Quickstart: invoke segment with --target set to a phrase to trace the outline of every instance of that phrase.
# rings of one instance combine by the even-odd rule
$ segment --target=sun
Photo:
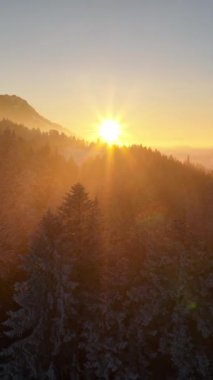
[[[109,143],[107,144],[112,144],[118,142],[119,137],[121,132],[121,126],[119,122],[115,120],[108,119],[103,121],[100,126],[99,133],[100,137],[103,141]]]

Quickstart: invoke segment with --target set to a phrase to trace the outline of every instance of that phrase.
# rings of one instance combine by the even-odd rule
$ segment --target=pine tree
[[[88,332],[87,327],[91,321],[97,321],[97,311],[100,300],[100,278],[101,236],[99,228],[100,216],[97,201],[90,201],[82,185],[76,184],[66,196],[57,216],[49,212],[44,218],[26,259],[25,268],[27,275],[27,280],[16,285],[15,300],[20,309],[9,313],[9,318],[4,324],[7,328],[6,335],[10,337],[12,341],[11,345],[2,354],[3,360],[1,377],[9,380],[15,376],[21,379],[73,378],[77,379],[81,376],[86,376],[88,339]]]
[[[101,246],[100,215],[97,200],[93,201],[89,199],[84,187],[80,184],[76,184],[66,196],[59,212],[59,216],[62,226],[62,234],[63,248],[65,255],[69,258],[72,251],[74,266],[74,280],[78,285],[76,291],[77,302],[76,309],[77,317],[75,325],[76,339],[74,346],[70,345],[70,357],[74,358],[70,366],[70,377],[77,379],[81,376],[88,378],[90,372],[88,367],[91,366],[87,359],[89,347],[89,326],[96,324],[99,316],[98,312],[99,308],[100,298],[101,256],[102,255]],[[70,321],[70,327],[72,331],[72,321]]]
[[[59,243],[58,239],[60,230],[60,226],[56,217],[48,212],[42,222],[39,230],[35,238],[30,251],[26,259],[25,268],[27,275],[27,279],[22,283],[16,284],[16,292],[14,298],[20,309],[15,311],[9,312],[9,318],[4,324],[7,328],[6,334],[11,338],[12,342],[8,349],[3,351],[2,356],[5,357],[2,367],[1,378],[10,380],[15,378],[20,379],[53,379],[53,373],[57,371],[54,367],[54,361],[59,351],[59,347],[66,338],[65,319],[66,312],[64,306],[72,306],[72,302],[69,302],[71,293],[75,286],[70,280],[69,272],[70,268],[66,268],[61,259]]]

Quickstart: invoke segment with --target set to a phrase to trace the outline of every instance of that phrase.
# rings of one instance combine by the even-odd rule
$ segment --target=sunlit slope
[[[105,155],[88,160],[81,168],[81,182],[88,188],[91,193],[99,195],[97,197],[104,200],[106,209],[109,214],[116,212],[118,218],[122,225],[126,225],[127,233],[135,221],[140,225],[147,223],[153,226],[153,228],[167,228],[173,231],[174,235],[178,234],[180,238],[189,241],[208,244],[213,247],[213,242],[211,229],[213,218],[213,177],[211,173],[207,173],[203,170],[194,166],[187,162],[182,163],[170,157],[163,155],[159,152],[139,146],[133,146],[126,148],[116,148]]]
[[[0,133],[0,197],[2,201],[0,205],[0,223],[3,227],[0,234],[7,234],[11,242],[10,252],[16,252],[12,236],[16,236],[16,246],[26,241],[32,232],[45,211],[49,208],[54,208],[58,206],[67,190],[77,181],[82,183],[91,195],[97,196],[100,202],[102,213],[108,216],[113,215],[113,223],[118,224],[123,237],[127,238],[133,225],[140,227],[145,225],[150,226],[154,229],[167,228],[175,235],[189,242],[207,245],[213,249],[212,225],[213,221],[213,175],[196,168],[188,163],[184,164],[150,149],[140,146],[109,148],[101,149],[94,144],[90,147],[77,140],[62,135],[42,133],[24,129],[20,127],[21,136],[8,129],[4,133]],[[86,155],[84,161],[76,163],[72,159],[78,150]]]
[[[11,121],[25,125],[30,128],[38,128],[43,131],[47,131],[55,129],[55,130],[69,134],[67,129],[57,124],[50,121],[42,116],[25,100],[17,96],[13,95],[12,96],[8,95],[0,95],[0,120],[5,119],[11,120]]]

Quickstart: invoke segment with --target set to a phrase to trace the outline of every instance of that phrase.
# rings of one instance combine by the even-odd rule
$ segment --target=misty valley
[[[42,379],[79,380],[193,379],[212,379],[212,341],[213,325],[212,321],[213,211],[213,173],[186,161],[182,162],[140,145],[124,146],[108,145],[100,142],[92,143],[67,135],[61,130],[28,128],[20,123],[3,119],[0,123],[0,286],[1,295],[0,314],[0,378],[4,380],[38,380]]]
[[[213,380],[213,89],[213,0],[207,0],[18,0],[0,1],[0,297],[0,380]]]

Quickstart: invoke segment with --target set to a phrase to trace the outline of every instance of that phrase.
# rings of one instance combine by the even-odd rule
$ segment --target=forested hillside
[[[26,125],[30,128],[38,128],[43,131],[49,131],[54,129],[60,132],[68,133],[69,131],[65,128],[57,124],[50,121],[39,114],[26,100],[19,97],[15,95],[0,95],[0,120],[7,119],[12,121],[18,123]]]
[[[3,120],[0,126],[0,236],[1,333],[0,377],[4,380],[77,379],[81,380],[106,379],[112,380],[171,379],[213,379],[212,354],[213,316],[212,304],[213,270],[213,175],[193,166],[189,162],[185,164],[141,146],[107,148],[96,145],[88,145],[82,141],[54,132],[43,133]],[[76,159],[76,148],[85,156],[83,160]]]

